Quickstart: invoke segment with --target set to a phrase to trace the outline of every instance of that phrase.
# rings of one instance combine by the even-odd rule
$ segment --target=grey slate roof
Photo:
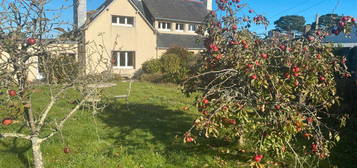
[[[346,38],[346,35],[344,33],[340,33],[338,36],[334,35],[329,35],[331,36],[326,37],[324,41],[326,42],[339,43],[357,43],[357,27],[354,27],[352,30],[352,32],[349,37],[348,35]]]
[[[143,0],[144,3],[154,18],[160,20],[160,19],[169,20],[185,21],[198,22],[202,22],[207,14],[208,14],[208,11],[206,7],[202,1],[198,0]]]
[[[202,22],[208,13],[208,11],[202,0],[128,0],[133,3],[146,18],[148,20],[152,23],[152,17],[159,20],[170,20],[179,21],[194,22],[198,23]],[[89,22],[95,19],[105,8],[111,4],[115,0],[106,0],[101,6],[97,8],[93,14],[89,16]]]
[[[160,33],[157,37],[157,44],[158,48],[164,48],[177,47],[181,47],[189,49],[204,49],[203,41],[196,35],[183,35],[171,34]]]

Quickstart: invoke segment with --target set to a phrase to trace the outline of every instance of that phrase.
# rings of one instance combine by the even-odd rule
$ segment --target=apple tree
[[[183,85],[183,91],[187,94],[195,92],[201,93],[196,100],[197,107],[201,114],[194,122],[193,126],[184,134],[184,142],[189,143],[199,142],[201,137],[218,139],[228,144],[225,151],[229,153],[243,151],[253,158],[246,163],[252,167],[271,166],[278,164],[282,166],[309,167],[316,165],[318,161],[329,156],[330,150],[339,139],[339,133],[334,127],[330,127],[327,121],[339,121],[343,126],[346,116],[331,110],[341,100],[336,93],[336,78],[346,78],[350,77],[345,65],[346,59],[334,55],[332,45],[320,43],[326,33],[319,31],[305,36],[300,39],[289,40],[282,38],[262,39],[247,29],[253,24],[260,24],[267,25],[268,22],[264,16],[257,14],[245,4],[235,0],[216,0],[219,11],[212,11],[207,17],[204,23],[197,32],[201,34],[207,49],[192,75]],[[353,17],[349,17],[348,24],[352,24]]]
[[[68,120],[80,110],[86,102],[93,97],[93,94],[98,94],[96,87],[89,87],[91,84],[100,82],[110,76],[110,60],[102,59],[98,61],[108,66],[108,72],[89,77],[83,73],[79,73],[77,77],[73,78],[72,72],[67,70],[68,66],[73,66],[77,60],[66,62],[57,61],[56,65],[50,64],[53,61],[63,57],[64,53],[77,50],[77,44],[69,45],[62,43],[66,41],[81,38],[80,33],[74,34],[67,31],[67,36],[56,37],[57,31],[65,32],[64,25],[60,20],[58,14],[66,7],[55,9],[48,9],[48,1],[24,0],[1,0],[0,31],[0,114],[1,119],[0,136],[1,141],[7,138],[12,138],[23,139],[31,142],[33,157],[33,163],[35,168],[44,168],[44,163],[41,148],[42,144],[52,137],[57,135],[63,128]],[[45,80],[54,79],[49,77],[55,71],[62,78],[56,82],[49,82],[45,85],[40,86],[31,82],[29,77],[33,74],[37,74],[37,66],[40,66]],[[34,102],[33,94],[38,88],[40,87],[48,93],[49,97],[48,102],[42,102],[46,106],[34,108],[39,102]],[[69,106],[71,110],[67,111],[63,111],[61,118],[53,118],[49,119],[49,115],[57,110],[53,108],[59,104]],[[91,51],[102,53],[106,49],[97,46],[98,51]],[[84,72],[82,65],[76,65]],[[65,153],[69,152],[69,148],[64,148]],[[73,92],[72,96],[68,95],[69,91]]]

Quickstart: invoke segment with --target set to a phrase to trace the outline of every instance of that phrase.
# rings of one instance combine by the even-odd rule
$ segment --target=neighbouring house
[[[139,70],[144,62],[155,58],[159,58],[169,47],[183,47],[196,53],[204,50],[203,43],[199,41],[199,36],[195,33],[197,26],[201,24],[208,13],[212,8],[212,0],[106,0],[97,10],[88,12],[86,9],[86,0],[74,0],[74,19],[76,28],[79,28],[83,35],[86,45],[79,47],[78,57],[85,65],[87,74],[89,72],[100,73],[106,69],[107,65],[97,65],[98,59],[106,59],[106,62],[112,65],[113,72],[125,76],[130,76]],[[101,52],[95,51],[98,47],[92,47],[91,45],[100,46]]]
[[[295,31],[289,32],[276,29],[275,29],[268,31],[268,38],[281,38],[292,39],[296,38],[301,37],[302,33]]]
[[[324,42],[334,43],[336,45],[334,46],[345,47],[349,48],[356,47],[357,45],[357,27],[353,27],[352,30],[351,34],[347,35],[343,33],[338,34],[340,35],[335,35],[333,34],[329,36],[327,36],[324,40]]]

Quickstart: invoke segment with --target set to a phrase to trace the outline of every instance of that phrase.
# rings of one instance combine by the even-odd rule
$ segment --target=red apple
[[[345,16],[340,19],[343,21],[348,21],[349,19],[349,17],[347,16]]]
[[[244,44],[243,47],[244,49],[248,49],[249,47],[249,45],[248,44]]]
[[[267,59],[268,57],[269,56],[265,53],[262,53],[261,56],[262,58]]]
[[[326,80],[325,77],[321,76],[319,78],[320,81],[325,81]]]
[[[300,68],[296,66],[294,66],[292,70],[293,72],[298,73],[300,70]]]
[[[316,35],[320,36],[321,35],[322,35],[321,31],[316,31]]]
[[[67,147],[65,147],[63,151],[65,151],[63,152],[67,154],[70,153],[70,149]]]
[[[312,143],[311,148],[313,152],[317,152],[318,150],[318,145],[317,144],[313,144]]]
[[[354,24],[357,20],[356,18],[352,18],[351,20]]]
[[[255,75],[251,75],[250,78],[254,80],[257,79],[257,75],[253,74]]]
[[[260,162],[263,157],[263,155],[257,155],[253,157],[253,160],[257,162]]]
[[[299,75],[299,73],[294,73],[293,76],[298,77]]]
[[[290,74],[289,73],[285,73],[284,76],[287,80],[288,79],[290,78]]]
[[[8,92],[9,96],[13,97],[17,95],[16,91],[14,90],[9,90]]]
[[[295,80],[294,85],[294,86],[298,87],[296,86],[299,86],[299,81],[297,80]]]
[[[192,137],[188,136],[186,138],[185,136],[185,141],[189,143],[194,141],[194,139]]]
[[[4,126],[8,126],[12,124],[13,122],[13,120],[9,118],[7,118],[3,120],[2,123]]]
[[[258,67],[259,66],[262,64],[258,61],[255,61],[255,63]]]
[[[208,104],[209,102],[209,100],[205,99],[204,98],[202,102],[205,104]]]
[[[305,120],[309,123],[312,123],[313,122],[313,118],[311,117],[309,117]]]
[[[247,64],[247,66],[250,70],[251,69],[255,66],[252,64]]]
[[[321,57],[321,54],[317,54],[316,57],[317,59],[321,59],[322,55]]]
[[[279,48],[284,51],[285,49],[286,51],[286,46],[284,45],[280,45]]]
[[[237,25],[233,25],[232,28],[233,30],[237,30]]]
[[[280,105],[276,105],[274,106],[276,110],[278,110],[282,107]]]
[[[346,26],[345,25],[345,22],[339,22],[339,26],[342,27]]]
[[[36,44],[36,39],[32,38],[28,38],[27,41],[28,46],[29,45],[33,45]]]
[[[310,41],[312,41],[316,39],[312,36],[309,36],[308,39]]]

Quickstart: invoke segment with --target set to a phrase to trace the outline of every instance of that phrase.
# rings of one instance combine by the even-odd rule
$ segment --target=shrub
[[[147,61],[142,65],[142,69],[144,73],[150,73],[148,74],[155,73],[161,72],[161,64],[160,59],[154,59]]]
[[[166,82],[179,83],[186,79],[191,68],[196,64],[198,56],[193,54],[193,53],[183,48],[175,47],[167,50],[160,59],[156,59],[145,62],[142,66],[142,69],[144,73],[142,78],[141,76],[140,79],[148,79],[148,75],[145,74],[156,74],[152,76],[157,76],[158,73],[161,73],[162,78],[155,78],[155,82],[159,82],[156,80],[162,80],[162,82]],[[153,81],[151,80],[149,79],[149,81]]]
[[[194,121],[193,127],[184,135],[185,142],[194,142],[199,139],[199,135],[203,135],[208,138],[214,138],[230,144],[221,150],[228,153],[237,152],[239,148],[251,155],[252,159],[247,162],[252,166],[261,167],[263,163],[272,168],[273,163],[283,163],[284,167],[293,167],[288,162],[293,160],[301,167],[310,167],[317,164],[319,159],[324,159],[329,156],[330,150],[339,139],[339,132],[326,125],[327,120],[339,121],[343,125],[345,121],[345,117],[338,113],[333,113],[328,110],[340,100],[336,93],[336,83],[334,78],[346,77],[350,75],[344,67],[345,60],[333,54],[332,45],[321,44],[320,39],[324,37],[319,33],[309,35],[305,38],[289,41],[282,39],[261,39],[245,29],[254,23],[268,25],[265,17],[259,15],[250,20],[245,16],[240,16],[235,12],[243,10],[224,1],[217,1],[219,9],[223,10],[221,19],[213,12],[207,17],[205,23],[198,31],[203,37],[207,50],[203,55],[192,78],[184,83],[184,92],[188,94],[199,91],[203,94],[198,96],[196,103],[202,115]],[[242,27],[238,28],[237,21],[244,19],[248,22],[243,23]]]
[[[175,54],[164,54],[161,58],[162,70],[160,70],[164,73],[175,73],[179,71],[181,67],[181,59]]]

